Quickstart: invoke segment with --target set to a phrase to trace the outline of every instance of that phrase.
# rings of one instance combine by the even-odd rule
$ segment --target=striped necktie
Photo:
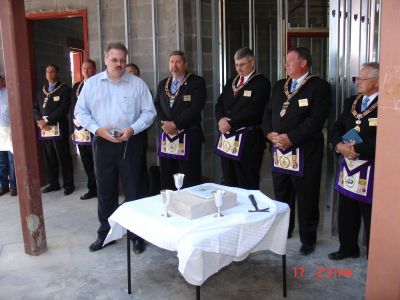
[[[369,98],[367,97],[366,97],[362,100],[361,107],[361,112],[364,112],[368,107]]]
[[[173,79],[173,81],[171,85],[171,89],[170,89],[172,94],[175,94],[178,89],[179,83],[180,82],[176,79]]]
[[[295,80],[293,80],[291,84],[290,93],[293,93],[296,89],[298,82]]]

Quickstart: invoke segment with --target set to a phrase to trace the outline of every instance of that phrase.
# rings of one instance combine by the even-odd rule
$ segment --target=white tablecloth
[[[173,214],[171,218],[162,217],[163,206],[160,195],[125,203],[120,206],[109,219],[111,228],[104,243],[121,238],[126,234],[126,229],[142,237],[149,242],[161,248],[172,251],[177,251],[179,262],[179,270],[187,282],[196,285],[200,285],[209,277],[234,261],[244,260],[251,253],[263,250],[270,250],[281,255],[286,254],[286,245],[290,211],[287,204],[271,200],[259,191],[234,188],[213,184],[216,188],[220,188],[238,193],[238,206],[223,211],[225,216],[221,218],[216,218],[212,215],[192,220]],[[247,196],[253,193],[260,208],[270,207],[270,212],[249,213],[248,209],[254,209]]]

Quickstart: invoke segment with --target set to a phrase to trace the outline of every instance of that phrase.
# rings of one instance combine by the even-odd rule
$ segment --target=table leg
[[[200,286],[196,286],[196,300],[200,300]]]
[[[287,298],[287,290],[286,273],[286,255],[282,255],[282,272],[283,288],[283,297]]]
[[[131,262],[130,245],[130,240],[131,242],[130,236],[130,232],[131,231],[127,230],[127,269],[128,275],[127,273],[128,281],[128,294],[132,294],[131,285]]]

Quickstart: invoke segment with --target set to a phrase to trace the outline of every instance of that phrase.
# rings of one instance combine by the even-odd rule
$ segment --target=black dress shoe
[[[9,193],[9,189],[4,188],[0,188],[0,196],[1,196],[7,193],[8,191]]]
[[[133,252],[137,254],[138,254],[142,253],[145,249],[145,243],[143,239],[136,239],[132,242],[133,244]]]
[[[90,199],[96,197],[97,197],[97,193],[95,192],[90,191],[85,194],[81,196],[80,197],[81,200],[85,200]]]
[[[11,188],[10,191],[10,196],[17,196],[17,188]]]
[[[106,247],[115,243],[115,241],[112,241],[103,246],[104,240],[104,239],[97,238],[95,242],[92,243],[89,247],[90,252],[94,252],[102,249]]]
[[[328,255],[329,259],[334,260],[342,260],[348,258],[357,258],[361,255],[359,253],[349,254],[339,251],[335,252],[333,252]]]
[[[303,243],[300,249],[300,253],[301,255],[306,256],[312,253],[315,249],[315,244],[310,245],[304,244]]]
[[[69,187],[65,187],[64,191],[64,195],[66,196],[72,194],[74,190],[74,186],[67,186]]]
[[[1,196],[9,192],[9,189],[7,188],[0,188],[0,196]]]
[[[46,193],[54,191],[56,191],[60,190],[60,187],[59,186],[49,185],[43,189],[42,192],[42,193]]]

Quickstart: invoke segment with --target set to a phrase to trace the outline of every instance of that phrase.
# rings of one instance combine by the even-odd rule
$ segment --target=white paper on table
[[[217,188],[211,184],[204,184],[197,186],[188,188],[187,191],[191,193],[193,195],[201,198],[208,199],[213,197],[213,192],[217,190]]]

